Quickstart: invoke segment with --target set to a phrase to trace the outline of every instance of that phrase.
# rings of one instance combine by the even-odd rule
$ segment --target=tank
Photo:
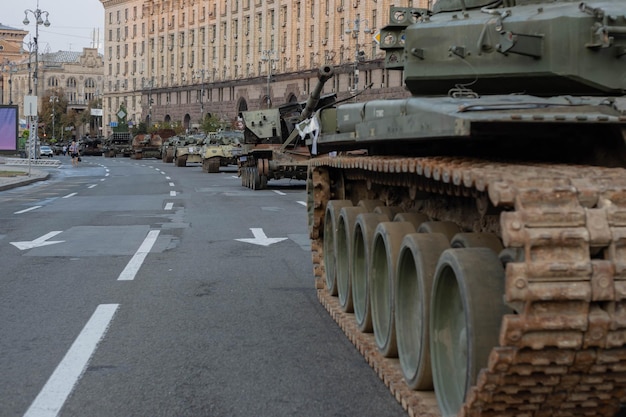
[[[141,133],[133,137],[131,159],[155,158],[162,159],[162,149],[165,142],[171,137],[175,135],[175,131],[172,129],[160,129],[150,133]]]
[[[242,117],[245,128],[243,152],[239,159],[239,174],[242,180],[242,185],[254,189],[262,189],[266,188],[268,181],[273,179],[277,180],[285,178],[300,180],[306,180],[310,154],[309,149],[302,139],[297,125],[312,114],[314,110],[335,101],[335,94],[322,97],[321,93],[324,85],[334,74],[334,69],[329,66],[322,66],[318,72],[318,81],[305,103],[288,103],[276,108],[242,112]]]
[[[203,172],[212,173],[218,173],[221,166],[233,165],[237,165],[239,156],[242,154],[243,131],[234,131],[224,130],[216,132],[210,132],[205,140],[201,150],[202,162],[202,168]]]
[[[408,97],[345,103],[319,109],[305,122],[311,129],[305,140],[312,154],[307,182],[308,222],[318,298],[411,416],[614,416],[626,402],[626,178],[626,17],[623,1],[439,0],[431,10],[391,7],[389,24],[381,30],[380,43],[388,70],[401,70]]]

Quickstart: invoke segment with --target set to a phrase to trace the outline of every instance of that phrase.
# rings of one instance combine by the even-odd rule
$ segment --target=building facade
[[[11,88],[13,80],[13,76],[17,71],[15,63],[21,59],[23,55],[23,46],[24,38],[29,32],[7,26],[0,23],[0,96],[1,104],[12,104],[13,100]]]
[[[104,87],[104,62],[102,54],[99,54],[96,48],[84,48],[81,52],[63,51],[44,53],[38,54],[36,66],[34,54],[26,51],[6,61],[4,68],[5,83],[3,84],[2,99],[3,104],[11,103],[19,107],[20,118],[24,118],[24,96],[34,95],[34,72],[36,68],[38,75],[38,82],[37,95],[39,100],[38,107],[40,114],[40,120],[46,117],[40,113],[45,107],[42,101],[48,99],[51,95],[62,96],[67,104],[67,111],[85,112],[93,101],[102,98]],[[94,134],[87,124],[75,126],[71,135],[79,137],[89,133]]]
[[[384,2],[357,0],[101,0],[105,10],[105,75],[104,120],[105,126],[118,120],[115,114],[123,105],[131,123],[145,122],[152,124],[163,122],[180,123],[189,129],[206,115],[213,115],[233,121],[241,111],[279,105],[291,101],[305,101],[317,81],[317,69],[323,65],[333,65],[336,76],[324,87],[323,94],[336,93],[339,98],[347,97],[352,91],[373,85],[363,96],[395,97],[407,95],[402,86],[402,72],[383,69],[384,54],[378,47],[374,35],[389,21],[389,5]],[[406,0],[397,6],[426,7],[427,0]]]

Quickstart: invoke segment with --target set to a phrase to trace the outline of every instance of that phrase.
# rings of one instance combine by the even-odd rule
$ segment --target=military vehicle
[[[161,149],[161,157],[164,162],[169,163],[173,162],[175,148],[180,138],[179,136],[173,136],[162,142]]]
[[[197,134],[193,135],[189,135],[179,139],[173,153],[173,163],[179,167],[185,167],[189,163],[202,163],[202,157],[201,152],[203,143],[206,135],[202,134]]]
[[[134,136],[132,142],[131,159],[156,158],[161,158],[161,152],[162,138],[157,134],[142,133]]]
[[[239,157],[239,170],[243,186],[254,189],[265,189],[269,180],[286,178],[291,179],[306,180],[310,153],[296,126],[300,122],[308,117],[313,111],[322,106],[327,105],[335,101],[335,94],[320,97],[324,85],[334,74],[334,69],[328,65],[320,68],[318,75],[318,82],[309,97],[306,103],[287,103],[277,108],[242,112],[242,116],[245,127],[244,134],[244,154]]]
[[[232,131],[224,130],[216,132],[210,132],[207,136],[202,147],[201,153],[202,161],[202,171],[209,173],[218,173],[220,166],[236,165],[239,157],[242,153],[243,132],[239,131]]]
[[[391,7],[390,24],[380,31],[386,68],[401,70],[410,97],[346,103],[321,109],[306,122],[321,129],[306,139],[312,151],[307,196],[314,271],[321,301],[412,416],[614,416],[626,402],[626,74],[626,9],[622,0],[575,1],[555,0],[438,0],[432,10]]]
[[[131,156],[132,150],[132,134],[129,132],[115,132],[108,136],[105,140],[102,147],[102,154],[106,157],[115,157],[119,155],[127,157]]]
[[[133,139],[132,144],[131,159],[153,158],[162,159],[162,151],[163,141],[176,134],[173,129],[162,129],[151,133],[147,133],[137,134]]]

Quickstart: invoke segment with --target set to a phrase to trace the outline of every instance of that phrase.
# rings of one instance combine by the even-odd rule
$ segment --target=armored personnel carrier
[[[438,0],[432,10],[391,7],[390,24],[380,32],[386,68],[403,70],[404,83],[412,97],[343,104],[320,109],[308,121],[311,127],[307,142],[312,151],[307,194],[312,254],[319,298],[412,416],[615,416],[626,403],[626,80],[626,10],[624,0],[573,1],[507,0]]]
[[[201,149],[202,163],[202,171],[209,173],[218,173],[220,166],[236,165],[239,157],[242,153],[243,132],[239,131],[235,131],[223,130],[224,131],[210,132],[207,136]]]
[[[318,108],[330,104],[336,100],[334,94],[322,98],[321,93],[325,82],[329,80],[334,74],[333,68],[329,66],[321,67],[318,73],[318,82],[312,91],[306,103],[287,103],[277,108],[242,112],[242,116],[245,127],[244,134],[244,153],[239,158],[239,170],[243,186],[254,189],[265,189],[269,180],[286,178],[306,181],[310,152],[295,126]]]
[[[179,139],[177,142],[173,152],[173,163],[179,167],[185,167],[189,163],[202,163],[202,158],[201,151],[205,136],[204,134],[199,134],[195,135],[189,135]]]

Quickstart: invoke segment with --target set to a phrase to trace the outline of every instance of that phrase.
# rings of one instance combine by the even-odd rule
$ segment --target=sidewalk
[[[29,171],[29,167],[25,166],[7,165],[4,157],[0,157],[0,171],[7,171],[21,173],[25,173],[25,175],[5,176],[0,176],[0,191],[1,191],[33,183],[33,182],[46,180],[49,176],[49,172],[33,167],[30,168],[30,175],[28,175]]]

